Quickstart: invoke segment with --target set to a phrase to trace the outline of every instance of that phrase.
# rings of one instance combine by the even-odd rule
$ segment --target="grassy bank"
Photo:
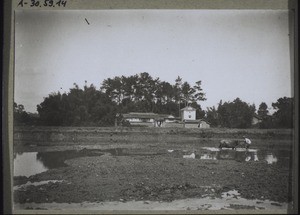
[[[244,135],[252,139],[262,139],[269,140],[273,139],[280,140],[291,140],[293,133],[291,129],[231,129],[219,128],[203,129],[181,128],[147,128],[137,127],[133,128],[129,127],[14,127],[14,143],[18,145],[29,145],[27,144],[47,145],[66,144],[64,145],[89,144],[114,143],[119,142],[130,143],[165,142],[179,142],[183,140],[188,142],[192,142],[207,139],[221,139],[225,138],[236,139],[241,139]]]

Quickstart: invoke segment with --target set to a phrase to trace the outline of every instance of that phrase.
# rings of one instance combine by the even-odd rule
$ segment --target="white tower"
[[[181,121],[182,121],[196,120],[196,109],[192,107],[188,106],[182,109],[181,110]]]

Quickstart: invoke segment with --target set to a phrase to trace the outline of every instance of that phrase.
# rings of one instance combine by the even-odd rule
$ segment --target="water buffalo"
[[[224,139],[220,141],[219,149],[220,147],[220,149],[225,148],[232,148],[233,150],[237,148],[236,147],[239,145],[239,141],[237,140],[224,140]]]

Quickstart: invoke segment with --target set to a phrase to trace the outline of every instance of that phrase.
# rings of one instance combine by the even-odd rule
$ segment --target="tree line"
[[[201,81],[196,81],[192,87],[188,82],[182,80],[182,78],[178,76],[174,84],[164,81],[162,81],[158,78],[151,77],[147,72],[142,73],[126,77],[124,76],[105,79],[102,83],[100,89],[111,101],[115,103],[116,109],[118,113],[137,112],[150,112],[166,114],[171,114],[175,116],[179,115],[178,107],[184,107],[188,104],[190,104],[194,107],[199,110],[199,114],[201,114],[201,108],[198,102],[206,99],[201,86]]]
[[[217,108],[215,106],[207,108],[206,115],[206,119],[210,122],[212,127],[242,128],[248,128],[253,127],[252,122],[254,116],[258,118],[259,122],[256,127],[265,129],[268,128],[293,128],[294,104],[294,98],[282,97],[284,98],[279,98],[276,102],[272,103],[272,106],[275,111],[273,114],[270,114],[266,103],[262,101],[257,111],[254,104],[250,105],[238,98],[237,98],[232,102],[224,102],[220,101]]]
[[[197,112],[196,114],[198,119],[205,119],[210,122],[212,127],[245,128],[251,127],[253,115],[258,115],[261,119],[260,128],[288,127],[292,127],[293,112],[293,98],[281,98],[271,105],[277,111],[270,116],[267,105],[263,102],[256,113],[255,105],[251,105],[237,98],[232,102],[220,102],[217,107],[211,107],[204,111],[198,103],[207,99],[201,85],[201,80],[197,81],[192,85],[178,76],[173,84],[159,79],[151,77],[148,73],[141,73],[130,76],[117,76],[112,78],[104,79],[98,90],[93,84],[88,85],[86,81],[82,89],[75,83],[69,92],[62,93],[58,91],[50,94],[37,106],[38,115],[26,112],[23,105],[14,103],[14,121],[16,125],[35,125],[58,126],[113,126],[117,116],[122,117],[122,114],[130,112],[151,112],[161,114],[170,114],[179,117],[181,108],[189,105],[195,108]]]

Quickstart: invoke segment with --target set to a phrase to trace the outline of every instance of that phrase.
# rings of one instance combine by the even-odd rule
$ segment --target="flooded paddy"
[[[290,168],[291,140],[282,138],[277,140],[259,139],[253,139],[253,146],[247,150],[241,146],[235,150],[218,148],[219,139],[210,138],[186,138],[181,135],[172,134],[172,139],[164,138],[157,138],[153,141],[144,142],[138,141],[121,141],[113,135],[107,132],[107,136],[113,140],[109,142],[100,142],[92,144],[88,142],[82,142],[71,145],[58,142],[54,145],[48,143],[44,145],[40,142],[29,142],[23,146],[17,145],[14,152],[14,200],[16,209],[66,209],[125,210],[132,208],[139,210],[170,210],[235,210],[239,209],[262,210],[286,210],[290,201]],[[172,140],[181,138],[181,142]],[[105,140],[105,135],[101,134]]]
[[[86,156],[100,156],[99,151],[95,150],[79,150],[81,151],[73,150],[68,150],[64,151],[60,151],[40,152],[14,152],[14,176],[29,176],[44,172],[50,169],[53,169],[61,167],[66,166],[65,161],[69,159]]]
[[[190,156],[187,149],[179,150],[168,150],[157,152],[131,150],[127,148],[114,148],[101,150],[97,149],[68,150],[62,151],[38,152],[16,152],[14,155],[14,176],[30,176],[47,171],[47,170],[67,166],[65,161],[74,158],[94,156],[101,156],[105,154],[109,154],[113,156],[169,156],[188,159],[188,158],[206,160],[233,160],[238,162],[263,161],[269,164],[281,163],[286,165],[289,161],[290,152],[287,150],[270,150],[249,149],[239,148],[235,150],[229,149],[220,149],[216,147],[203,147],[199,150],[192,153],[196,156]]]

